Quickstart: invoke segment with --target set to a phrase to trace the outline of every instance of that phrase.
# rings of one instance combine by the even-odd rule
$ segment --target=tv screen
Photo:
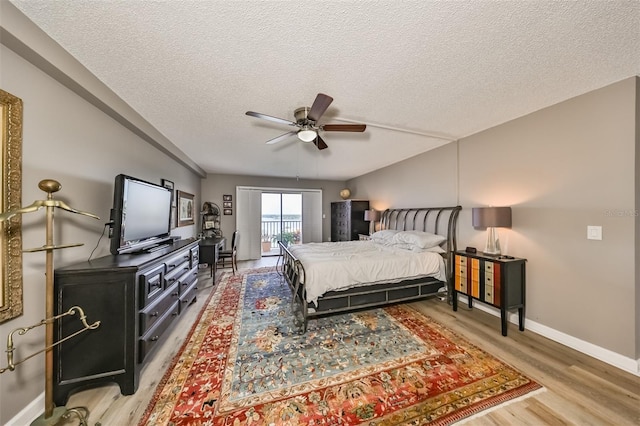
[[[111,251],[112,255],[147,251],[169,240],[172,196],[172,190],[164,187],[129,176],[121,175],[116,176],[115,183],[112,216],[113,226],[112,230]]]

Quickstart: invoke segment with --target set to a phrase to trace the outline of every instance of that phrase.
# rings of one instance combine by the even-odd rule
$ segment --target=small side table
[[[493,256],[480,253],[468,253],[464,251],[455,251],[454,256],[454,268],[453,310],[457,312],[458,300],[458,292],[466,295],[468,299],[468,305],[470,309],[474,299],[500,309],[501,317],[502,335],[507,337],[507,315],[509,310],[518,308],[519,322],[519,330],[524,331],[525,300],[526,292],[526,259],[520,258],[506,258],[502,256]]]

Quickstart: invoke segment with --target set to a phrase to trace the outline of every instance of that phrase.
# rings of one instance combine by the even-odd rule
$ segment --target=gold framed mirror
[[[1,144],[2,168],[0,187],[0,212],[21,208],[22,171],[22,127],[23,109],[22,100],[0,89]],[[0,222],[0,277],[2,281],[0,287],[0,323],[23,314],[23,299],[21,215],[16,215],[4,222]]]

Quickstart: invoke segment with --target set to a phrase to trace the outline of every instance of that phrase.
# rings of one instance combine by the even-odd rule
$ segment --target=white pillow
[[[439,245],[446,241],[446,237],[422,231],[402,231],[396,233],[393,237],[394,243],[400,243],[409,244],[417,247],[423,249],[434,247]]]
[[[414,247],[413,251],[417,251],[432,252],[441,254],[446,253],[446,250],[445,250],[441,247],[438,245],[435,246],[423,249],[419,249]]]
[[[393,237],[400,231],[389,229],[387,230],[381,230],[376,232],[371,235],[371,239],[376,242],[381,243],[392,243],[393,241]]]
[[[430,252],[442,254],[440,253],[446,253],[446,251],[438,245],[432,247],[426,248],[421,248],[417,246],[412,244],[402,243],[395,243],[393,244],[388,244],[392,246],[392,247],[406,250],[414,252]]]

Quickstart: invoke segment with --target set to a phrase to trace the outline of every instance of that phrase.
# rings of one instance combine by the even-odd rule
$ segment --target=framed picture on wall
[[[230,201],[224,201],[223,204],[223,208],[232,208],[232,202]]]
[[[173,182],[166,179],[161,179],[161,185],[166,188],[174,190],[174,184]]]
[[[230,201],[228,202],[232,201],[232,195],[228,194],[224,194],[226,195],[223,195],[223,201]]]
[[[177,209],[178,221],[178,226],[185,226],[194,224],[194,195],[192,194],[177,190],[177,194],[178,210]]]
[[[161,184],[162,186],[171,190],[172,203],[175,207],[174,185],[174,183],[173,182],[166,179],[161,179]]]
[[[232,209],[230,208],[224,208],[223,210],[223,214],[226,215],[232,215]]]

